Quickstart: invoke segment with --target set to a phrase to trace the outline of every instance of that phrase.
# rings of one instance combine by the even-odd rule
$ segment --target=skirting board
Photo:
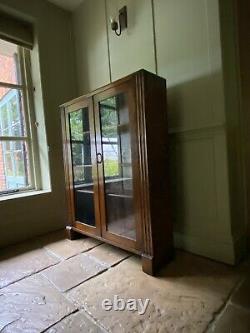
[[[195,254],[210,258],[211,259],[228,264],[233,265],[237,264],[244,255],[246,250],[246,242],[245,237],[238,238],[235,242],[226,242],[220,241],[222,242],[217,242],[213,239],[206,238],[206,239],[198,236],[194,236],[186,235],[178,233],[174,233],[174,238],[175,248],[182,249]]]

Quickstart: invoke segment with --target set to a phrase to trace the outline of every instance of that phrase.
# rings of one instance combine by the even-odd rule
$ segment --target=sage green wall
[[[222,60],[221,53],[219,8],[217,0],[190,0],[186,1],[162,0],[155,3],[156,43],[157,48],[158,72],[168,79],[169,113],[169,120],[171,139],[172,175],[171,173],[175,218],[176,244],[196,253],[227,262],[234,262],[234,248],[231,230],[231,223],[229,193],[229,183],[227,161],[227,150],[223,88]]]
[[[102,1],[94,2],[96,1],[88,1],[84,3],[84,6],[78,7],[74,15],[74,26],[79,32],[75,37],[78,83],[78,88],[79,92],[83,92],[90,91],[109,82],[109,62],[106,30],[105,15],[105,3]],[[87,37],[92,36],[92,39]]]
[[[64,11],[45,1],[39,0],[1,0],[0,9],[34,23],[35,31],[35,46],[32,52],[32,63],[34,82],[36,88],[35,97],[36,110],[39,122],[38,135],[40,139],[41,156],[43,168],[42,172],[44,185],[48,192],[42,194],[15,199],[0,201],[0,246],[11,244],[19,241],[63,227],[65,223],[65,201],[64,178],[62,156],[60,117],[58,107],[62,103],[76,96],[76,86],[74,72],[74,60],[73,45],[71,37],[71,14]],[[49,173],[51,173],[51,192],[49,188]],[[44,130],[46,125],[47,142]],[[49,155],[47,151],[47,143],[49,147]],[[41,117],[44,111],[45,118]]]
[[[233,233],[229,189],[228,151],[223,72],[220,17],[218,0],[90,0],[86,0],[73,14],[73,18],[77,61],[78,81],[78,93],[83,94],[141,68],[157,73],[167,79],[168,92],[171,178],[172,183],[171,188],[176,247],[183,248],[198,254],[229,263],[233,263],[237,260],[235,246],[236,240]],[[109,25],[109,16],[115,16],[122,5],[128,6],[128,28],[119,38],[112,32]]]
[[[153,24],[152,9],[150,1],[132,0],[125,1],[121,0],[111,0],[106,2],[107,10],[107,18],[113,17],[117,16],[118,11],[126,4],[128,7],[128,17],[129,21],[128,30],[118,38],[110,28],[109,20],[108,23],[108,38],[110,53],[111,75],[112,81],[120,78],[139,69],[143,68],[152,72],[155,72],[154,40],[153,29]]]
[[[232,220],[231,226],[235,249],[236,256],[244,255],[246,251],[247,220],[249,219],[248,205],[247,190],[249,174],[248,168],[249,150],[249,131],[247,130],[249,126],[248,111],[243,107],[245,100],[243,95],[241,95],[243,86],[240,86],[240,65],[238,32],[237,11],[238,0],[220,0],[221,36],[224,80],[225,109],[226,111],[227,145],[229,165],[230,193],[230,205]],[[244,6],[244,0],[240,5]]]
[[[247,195],[247,204],[250,200],[250,135],[250,112],[249,114],[250,106],[250,61],[249,63],[250,55],[250,43],[245,42],[250,40],[250,23],[249,19],[250,15],[250,2],[247,0],[243,0],[241,1],[236,1],[237,7],[237,24],[238,28],[236,32],[237,33],[239,49],[240,65],[240,70],[239,68],[241,83],[241,87],[240,91],[241,95],[241,131],[243,134],[243,147],[245,148],[243,153],[244,159],[245,172],[246,182],[245,180]],[[250,249],[250,221],[249,206],[248,208],[247,225],[248,248]]]

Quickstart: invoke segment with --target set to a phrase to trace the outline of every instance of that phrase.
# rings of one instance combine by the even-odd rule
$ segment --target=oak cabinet
[[[159,268],[171,258],[173,253],[172,228],[169,211],[168,162],[167,139],[168,141],[166,94],[166,80],[144,70],[137,72],[86,95],[80,97],[61,106],[64,150],[64,157],[68,211],[68,225],[67,230],[68,236],[71,240],[79,233],[94,237],[127,250],[141,255],[143,271],[153,276]]]

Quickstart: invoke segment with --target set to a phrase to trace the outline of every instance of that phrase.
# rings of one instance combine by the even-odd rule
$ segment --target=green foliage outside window
[[[119,175],[119,166],[117,161],[115,160],[111,160],[105,159],[104,164],[104,169],[105,177],[113,177]]]

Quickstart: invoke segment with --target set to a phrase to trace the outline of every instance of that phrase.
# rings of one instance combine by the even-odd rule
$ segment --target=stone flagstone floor
[[[89,238],[83,238],[73,241],[65,240],[63,232],[57,232],[31,241],[0,250],[0,333],[33,333],[38,332],[61,333],[101,332],[123,333],[158,333],[187,332],[250,333],[250,260],[246,261],[235,268],[177,250],[176,259],[163,269],[158,277],[150,277],[141,271],[140,258],[118,249]],[[115,295],[125,300],[132,299],[149,299],[149,304],[144,314],[139,315],[137,311],[119,311],[103,309],[102,302],[106,299],[113,301]]]

